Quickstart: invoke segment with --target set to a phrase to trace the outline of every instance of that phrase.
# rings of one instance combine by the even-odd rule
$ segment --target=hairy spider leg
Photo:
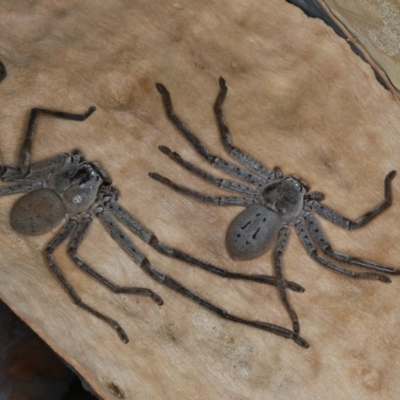
[[[133,287],[120,287],[112,283],[103,277],[86,264],[83,261],[76,253],[77,248],[81,242],[91,222],[89,218],[80,223],[75,220],[71,219],[64,225],[56,236],[48,244],[45,249],[45,254],[48,266],[58,279],[76,305],[102,320],[112,327],[118,334],[120,338],[124,343],[128,343],[129,339],[126,333],[120,325],[113,319],[101,313],[83,302],[81,298],[76,292],[57,265],[54,260],[53,254],[56,248],[72,234],[72,238],[68,246],[68,253],[76,265],[82,270],[94,278],[100,283],[116,293],[121,293],[142,295],[149,296],[159,305],[163,304],[162,298],[149,289]]]
[[[83,260],[77,253],[78,246],[81,244],[88,229],[92,222],[92,218],[89,217],[82,220],[75,230],[74,235],[68,246],[67,252],[75,264],[82,270],[94,278],[100,283],[115,293],[120,294],[133,294],[147,296],[151,297],[154,302],[159,306],[163,305],[163,301],[160,296],[148,288],[134,287],[120,286],[108,280],[96,271],[85,262]]]
[[[378,280],[385,283],[389,283],[392,281],[388,277],[382,274],[376,273],[359,273],[349,270],[330,262],[319,255],[311,237],[311,235],[307,228],[301,219],[297,219],[294,224],[297,233],[304,247],[309,255],[319,263],[325,267],[347,276],[355,279],[359,279]]]
[[[178,153],[171,151],[168,147],[164,146],[159,146],[158,148],[161,152],[165,154],[172,160],[187,170],[196,175],[202,179],[218,187],[239,193],[249,197],[254,197],[257,193],[256,189],[243,184],[231,181],[225,179],[221,179],[217,178],[198,167],[194,165],[188,161],[183,159]]]
[[[235,322],[250,326],[290,339],[303,348],[308,348],[309,344],[302,338],[292,331],[277,325],[260,321],[253,321],[241,318],[231,314],[192,292],[177,281],[162,272],[151,265],[146,257],[138,257],[138,251],[129,238],[120,228],[107,210],[105,210],[97,215],[110,235],[121,247],[138,265],[141,269],[158,282],[165,285],[170,288],[188,298],[222,318]]]
[[[158,251],[165,255],[185,262],[193,266],[198,267],[204,270],[224,278],[233,279],[246,280],[276,286],[277,284],[277,280],[274,276],[251,274],[247,274],[233,273],[209,263],[203,261],[187,254],[181,251],[171,247],[166,244],[159,241],[156,236],[135,218],[125,209],[113,199],[111,198],[106,204],[107,209],[125,226],[142,240],[150,245]],[[282,285],[296,292],[304,292],[304,288],[300,285],[294,282],[284,280]]]
[[[388,208],[389,208],[392,203],[392,195],[391,182],[396,175],[396,171],[391,171],[386,176],[384,182],[384,201],[366,213],[355,221],[353,221],[341,215],[327,206],[315,200],[313,201],[307,201],[307,204],[311,210],[317,212],[320,216],[345,229],[350,230],[356,229],[364,226],[379,215]]]
[[[20,154],[20,167],[22,174],[26,175],[29,170],[30,153],[38,116],[42,114],[47,114],[57,118],[76,121],[83,121],[89,117],[96,109],[96,107],[92,106],[85,113],[81,114],[66,113],[66,112],[37,108],[33,108],[31,112],[25,139],[22,146]]]
[[[169,92],[162,84],[157,83],[156,86],[162,97],[164,106],[168,117],[173,123],[185,136],[195,148],[209,163],[239,179],[258,186],[267,183],[269,179],[275,179],[275,174],[281,176],[280,168],[276,168],[273,173],[256,161],[235,148],[230,147],[234,154],[239,157],[243,164],[249,167],[249,164],[261,174],[267,174],[268,178],[252,174],[245,170],[212,155],[202,142],[190,131],[174,113]],[[180,157],[178,153],[173,152],[168,148],[160,145],[159,149],[173,160],[203,179],[217,186],[249,196],[254,197],[256,193],[256,189],[223,179],[218,179]],[[218,197],[208,196],[176,184],[170,180],[156,173],[149,173],[150,177],[162,183],[179,192],[207,203],[222,205],[248,205],[255,202],[251,199],[232,197]],[[226,94],[226,87],[221,86],[220,93],[215,104],[215,110],[219,126],[224,143],[230,143],[230,136],[222,115],[221,106]],[[222,160],[225,166],[219,164]]]
[[[298,318],[296,313],[290,304],[287,295],[284,280],[281,262],[281,258],[287,243],[289,232],[289,227],[285,224],[280,230],[279,235],[278,242],[275,248],[273,258],[274,256],[274,263],[275,273],[277,280],[277,284],[281,300],[285,307],[288,313],[293,325],[293,330],[296,334],[300,334],[300,327]]]
[[[156,87],[160,94],[161,94],[164,107],[167,116],[173,124],[187,139],[201,156],[210,164],[234,177],[251,184],[258,186],[264,183],[265,179],[242,168],[223,159],[212,154],[196,135],[195,135],[186,127],[173,110],[170,94],[164,85],[156,82]]]
[[[325,197],[324,193],[316,191],[312,191],[304,195],[304,200],[314,200],[321,201],[325,199]]]
[[[50,241],[45,250],[45,254],[48,266],[65,289],[75,304],[110,325],[114,329],[116,330],[119,336],[124,343],[127,343],[129,340],[127,335],[120,325],[114,320],[108,317],[89,306],[81,300],[80,296],[78,295],[69,283],[62,272],[55,263],[53,255],[54,250],[73,232],[76,227],[76,221],[71,220],[65,225],[64,225],[57,235]]]
[[[43,188],[43,186],[42,182],[36,181],[30,181],[32,182],[27,182],[8,186],[4,186],[0,187],[0,196],[4,196],[13,194],[22,193],[26,193]]]
[[[202,193],[195,191],[183,186],[177,184],[167,178],[156,173],[149,173],[148,175],[153,179],[169,187],[174,190],[187,196],[203,202],[217,205],[226,206],[236,205],[237,206],[245,206],[253,204],[256,201],[252,198],[242,197],[234,197],[218,196],[218,197],[206,195]]]
[[[275,173],[269,169],[260,162],[232,145],[231,135],[225,121],[221,108],[226,96],[228,90],[224,79],[220,76],[219,81],[220,90],[214,105],[214,110],[222,140],[225,149],[231,157],[235,158],[239,163],[253,171],[257,174],[265,178],[267,181],[276,179]]]
[[[314,211],[327,220],[347,230],[352,230],[366,225],[392,205],[392,193],[391,182],[396,175],[396,171],[392,171],[386,175],[384,182],[384,201],[366,213],[355,221],[353,221],[341,215],[326,205],[319,203],[318,199],[307,199],[306,204],[310,211]],[[390,267],[364,260],[334,251],[325,236],[322,229],[315,218],[312,214],[305,214],[305,220],[309,230],[323,253],[338,261],[371,269],[381,272],[392,274],[400,274],[400,269]]]
[[[72,154],[62,153],[50,158],[30,165],[29,170],[27,174],[22,174],[20,167],[8,166],[4,167],[1,176],[0,176],[3,181],[11,181],[16,182],[20,181],[24,183],[31,180],[33,182],[43,178],[46,174],[52,173],[58,170],[59,168],[67,165],[78,164],[84,161],[83,157],[76,151]]]
[[[337,261],[352,265],[354,265],[374,270],[379,272],[397,275],[400,274],[400,269],[394,268],[387,266],[364,260],[341,253],[333,250],[316,218],[314,217],[312,213],[304,213],[304,219],[308,229],[317,245],[322,251],[326,255],[336,260]]]

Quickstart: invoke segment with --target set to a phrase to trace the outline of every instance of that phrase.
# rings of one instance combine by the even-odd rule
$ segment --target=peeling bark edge
[[[82,386],[87,392],[91,394],[99,400],[105,400],[104,398],[99,395],[78,371],[68,362],[57,353],[56,353],[60,359],[74,374],[80,381],[82,385]]]
[[[7,71],[5,65],[0,60],[0,82],[4,80],[5,79],[7,75]]]
[[[350,32],[338,18],[337,19],[323,0],[284,0],[288,3],[300,8],[308,17],[321,19],[323,21],[334,30],[337,35],[346,40],[353,52],[361,58],[365,62],[370,65],[373,70],[377,80],[385,89],[390,91],[396,99],[400,101],[400,92],[392,83],[389,77],[378,63],[374,61],[362,44]]]

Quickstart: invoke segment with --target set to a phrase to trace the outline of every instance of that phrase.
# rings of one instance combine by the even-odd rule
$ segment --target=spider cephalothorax
[[[386,176],[384,184],[385,198],[382,203],[355,221],[350,220],[320,202],[325,196],[319,192],[308,192],[308,185],[296,175],[283,176],[279,166],[271,170],[255,159],[232,145],[231,137],[223,116],[221,107],[227,94],[227,88],[224,78],[219,79],[220,90],[214,105],[214,109],[223,144],[228,154],[237,160],[243,167],[238,166],[212,154],[200,140],[184,124],[174,112],[169,92],[162,84],[157,83],[156,86],[161,95],[167,116],[193,146],[199,154],[215,167],[244,183],[217,178],[183,159],[175,152],[164,146],[158,147],[161,151],[183,167],[205,180],[219,187],[238,193],[242,197],[217,197],[209,196],[179,185],[156,173],[150,173],[151,177],[179,192],[201,201],[218,205],[233,205],[247,207],[232,222],[227,230],[226,241],[227,250],[232,258],[245,260],[257,257],[266,252],[275,242],[274,257],[275,273],[281,299],[292,321],[294,333],[300,333],[300,328],[297,316],[288,300],[281,265],[281,257],[287,242],[290,225],[294,227],[303,245],[310,256],[325,267],[353,278],[378,280],[389,284],[390,280],[385,274],[399,274],[400,270],[360,259],[334,251],[325,236],[314,214],[315,213],[345,229],[354,229],[365,225],[390,206],[392,201],[391,182],[397,172],[392,171]],[[318,250],[336,261],[366,268],[377,272],[356,272],[345,268],[319,255]]]
[[[62,153],[40,162],[30,164],[30,154],[35,131],[36,121],[40,114],[75,121],[85,121],[96,109],[92,107],[82,114],[74,114],[44,109],[32,109],[25,140],[21,148],[19,166],[3,166],[0,160],[0,179],[8,184],[0,186],[0,196],[24,193],[15,203],[10,214],[10,225],[17,233],[28,235],[38,235],[48,232],[62,224],[60,230],[46,246],[44,252],[47,265],[76,305],[105,322],[115,330],[123,342],[128,343],[128,336],[118,322],[84,302],[69,282],[55,261],[53,253],[68,238],[67,251],[73,263],[84,272],[115,293],[131,294],[149,296],[157,305],[162,305],[163,301],[159,295],[146,288],[119,285],[107,279],[84,261],[77,251],[91,225],[93,219],[98,218],[108,233],[143,271],[156,281],[166,286],[224,319],[247,325],[291,339],[304,348],[309,344],[297,334],[290,330],[267,322],[247,320],[230,313],[198,295],[150,264],[148,260],[132,242],[130,238],[121,228],[121,223],[135,235],[166,256],[182,260],[192,265],[224,278],[251,281],[269,285],[277,285],[277,278],[265,275],[252,275],[229,272],[211,264],[197,259],[158,240],[156,236],[118,203],[118,192],[111,184],[111,179],[98,162],[87,162],[78,150],[70,154]],[[301,286],[293,282],[284,281],[283,286],[297,292],[305,291]]]
[[[299,216],[302,210],[304,195],[308,189],[304,182],[300,181],[297,176],[290,176],[268,183],[260,188],[256,198],[258,203],[261,204],[275,212],[281,217],[284,222],[290,222],[295,218]]]

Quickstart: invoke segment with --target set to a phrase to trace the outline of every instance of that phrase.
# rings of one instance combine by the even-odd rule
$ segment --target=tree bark
[[[79,148],[89,161],[99,161],[120,192],[119,202],[163,242],[235,273],[273,274],[272,251],[252,261],[231,261],[225,247],[225,235],[231,221],[242,211],[242,207],[220,207],[199,202],[176,193],[148,177],[148,172],[157,172],[191,188],[212,195],[230,195],[183,170],[156,148],[164,144],[196,165],[221,178],[227,176],[206,163],[167,119],[154,82],[163,83],[170,91],[176,112],[214,154],[230,160],[223,149],[213,111],[220,75],[226,79],[228,92],[223,111],[235,145],[271,168],[279,165],[285,174],[297,174],[315,190],[327,195],[323,202],[349,218],[356,219],[383,200],[383,182],[387,172],[399,168],[399,103],[376,80],[371,68],[351,51],[348,45],[320,20],[308,18],[301,10],[281,0],[182,2],[149,1],[101,2],[94,1],[59,3],[48,0],[40,2],[0,2],[1,56],[9,75],[0,85],[1,158],[5,165],[17,165],[31,107],[39,107],[81,113],[94,104],[98,110],[83,123],[43,117],[39,120],[31,160],[36,161]],[[103,399],[222,399],[399,398],[400,338],[398,334],[400,279],[394,276],[390,286],[380,282],[354,280],[334,273],[317,264],[305,252],[293,229],[283,259],[284,277],[305,287],[305,293],[289,293],[289,300],[299,316],[302,336],[311,344],[307,350],[281,337],[222,319],[147,277],[108,235],[96,219],[78,252],[94,269],[120,285],[148,287],[165,299],[161,308],[145,297],[113,294],[75,267],[62,246],[55,253],[56,262],[85,301],[120,322],[131,340],[124,345],[109,326],[76,307],[48,269],[42,251],[59,229],[35,238],[18,234],[10,228],[9,213],[18,195],[1,197],[0,276],[0,297],[89,383]],[[276,288],[256,283],[226,280],[165,256],[130,234],[132,240],[157,268],[224,309],[245,318],[271,322],[291,329],[291,323]],[[394,178],[392,207],[364,228],[349,233],[325,221],[320,221],[333,247],[340,252],[399,268],[400,203],[399,178]]]

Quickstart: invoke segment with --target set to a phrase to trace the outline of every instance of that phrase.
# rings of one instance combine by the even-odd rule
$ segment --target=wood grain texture
[[[41,118],[33,150],[34,161],[79,147],[89,160],[99,160],[121,192],[120,203],[166,243],[232,271],[272,274],[271,253],[248,262],[234,262],[228,257],[224,244],[225,229],[242,208],[205,205],[177,195],[146,176],[152,170],[210,194],[224,193],[185,172],[157,150],[157,145],[166,145],[208,171],[213,172],[167,120],[154,82],[162,82],[170,90],[176,111],[215,153],[225,157],[212,111],[220,75],[226,79],[229,90],[223,109],[235,144],[272,168],[278,164],[285,173],[298,173],[313,189],[326,193],[325,203],[353,219],[382,201],[384,175],[400,166],[399,105],[376,81],[371,68],[353,54],[347,44],[320,21],[306,17],[303,12],[281,0],[221,1],[196,2],[124,1],[0,2],[1,58],[8,68],[8,76],[0,85],[1,156],[5,165],[16,165],[31,107],[45,107],[81,113],[93,104],[99,109],[83,123]],[[84,300],[121,322],[131,339],[125,346],[108,326],[75,307],[45,265],[41,250],[57,231],[39,237],[24,237],[10,230],[9,212],[18,195],[0,198],[1,298],[89,382],[100,396],[107,399],[222,399],[399,398],[398,371],[400,365],[399,308],[400,278],[387,285],[376,282],[358,282],[327,271],[310,259],[293,233],[284,260],[285,277],[306,287],[304,294],[289,294],[300,319],[302,334],[312,345],[307,351],[289,341],[261,331],[224,321],[145,276],[96,222],[78,253],[91,265],[117,283],[149,287],[161,295],[166,303],[160,308],[148,299],[112,294],[71,265],[62,247],[55,258]],[[278,297],[277,289],[251,283],[226,281],[161,255],[132,236],[133,240],[154,265],[225,309],[244,317],[272,322],[290,328],[290,321]],[[399,267],[400,179],[393,181],[394,205],[367,227],[350,233],[322,222],[332,244],[342,252]]]

